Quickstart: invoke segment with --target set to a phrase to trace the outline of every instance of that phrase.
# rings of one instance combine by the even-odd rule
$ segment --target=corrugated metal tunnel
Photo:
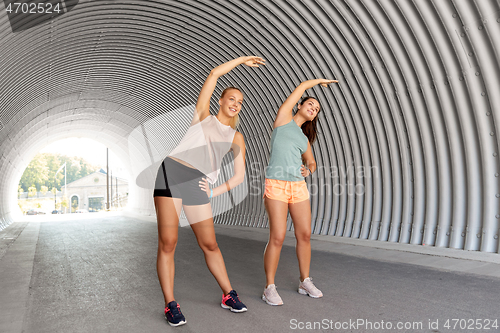
[[[272,123],[279,106],[300,81],[320,77],[340,80],[333,88],[316,87],[310,91],[322,104],[319,123],[320,134],[313,150],[319,169],[307,180],[311,194],[313,232],[319,234],[489,252],[499,252],[500,191],[499,138],[500,111],[500,2],[496,0],[311,0],[272,1],[254,0],[96,1],[66,1],[61,15],[38,17],[35,23],[28,13],[15,16],[0,8],[0,229],[20,215],[17,203],[17,183],[32,157],[46,145],[62,138],[77,136],[90,137],[109,147],[130,169],[131,189],[128,209],[143,214],[154,214],[151,191],[147,185],[154,165],[178,142],[189,125],[191,108],[208,72],[217,65],[240,55],[260,55],[268,64],[257,71],[239,67],[220,79],[215,95],[231,84],[242,88],[246,96],[239,129],[247,144],[247,172],[245,184],[213,201],[218,223],[257,227],[268,226],[262,198],[264,168],[267,164]],[[218,182],[224,182],[232,170],[228,159]],[[213,97],[211,111],[217,111],[217,99]]]

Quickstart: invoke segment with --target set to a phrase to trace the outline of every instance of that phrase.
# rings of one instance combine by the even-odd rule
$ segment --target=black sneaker
[[[181,312],[180,307],[178,303],[174,301],[173,301],[169,303],[165,309],[165,317],[168,322],[171,326],[179,326],[185,324],[186,322],[185,318]]]
[[[247,311],[247,307],[240,301],[238,296],[235,290],[231,290],[228,295],[222,297],[222,301],[221,306],[225,309],[229,309],[233,312],[243,312]]]

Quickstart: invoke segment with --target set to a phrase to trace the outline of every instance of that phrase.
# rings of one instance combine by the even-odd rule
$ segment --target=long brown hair
[[[302,124],[301,128],[304,134],[308,139],[311,145],[316,140],[317,134],[317,127],[318,115],[321,110],[321,107],[320,110],[316,116],[312,121],[306,121],[306,122]],[[310,99],[315,99],[320,105],[320,103],[317,99],[317,98],[311,96],[307,96],[302,98],[302,99],[299,103],[299,105],[303,106],[303,103]]]
[[[235,129],[238,127],[239,123],[239,116],[238,114],[231,118],[229,125],[234,129]],[[226,93],[228,91],[234,89],[239,91],[243,96],[243,93],[239,88],[232,86],[225,88],[221,94],[220,99],[222,99]]]

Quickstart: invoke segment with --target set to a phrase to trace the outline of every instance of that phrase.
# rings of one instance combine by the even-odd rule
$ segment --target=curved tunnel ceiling
[[[128,166],[133,181],[145,165],[154,163],[181,138],[190,119],[177,111],[193,104],[208,72],[215,66],[241,55],[260,55],[268,61],[266,66],[255,70],[240,66],[220,79],[214,97],[230,84],[241,87],[246,95],[239,128],[247,144],[247,172],[245,185],[233,190],[237,201],[214,200],[214,210],[222,212],[215,218],[219,223],[260,227],[268,225],[262,201],[263,169],[267,164],[272,123],[278,107],[299,82],[316,77],[335,78],[340,83],[328,89],[316,87],[308,91],[322,102],[319,124],[320,135],[312,148],[319,167],[317,172],[307,180],[311,191],[313,232],[319,234],[491,252],[499,252],[500,190],[499,142],[500,100],[500,2],[495,0],[328,0],[278,1],[248,0],[212,1],[65,1],[71,11],[22,30],[17,22],[1,7],[0,23],[0,225],[8,225],[16,215],[16,186],[27,163],[40,148],[59,138],[80,135],[96,138],[111,147]],[[147,214],[154,213],[150,189],[131,184],[131,209]],[[216,96],[211,103],[212,111],[218,110]],[[231,170],[229,163],[219,182]],[[160,118],[167,113],[176,117]]]

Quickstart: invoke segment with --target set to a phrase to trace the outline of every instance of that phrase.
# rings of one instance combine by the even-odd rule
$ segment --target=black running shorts
[[[183,205],[201,205],[209,203],[209,199],[206,192],[200,188],[199,183],[205,175],[198,170],[186,166],[168,157],[167,157],[159,167],[155,184],[154,197],[159,196],[177,198],[181,198],[183,201]]]

